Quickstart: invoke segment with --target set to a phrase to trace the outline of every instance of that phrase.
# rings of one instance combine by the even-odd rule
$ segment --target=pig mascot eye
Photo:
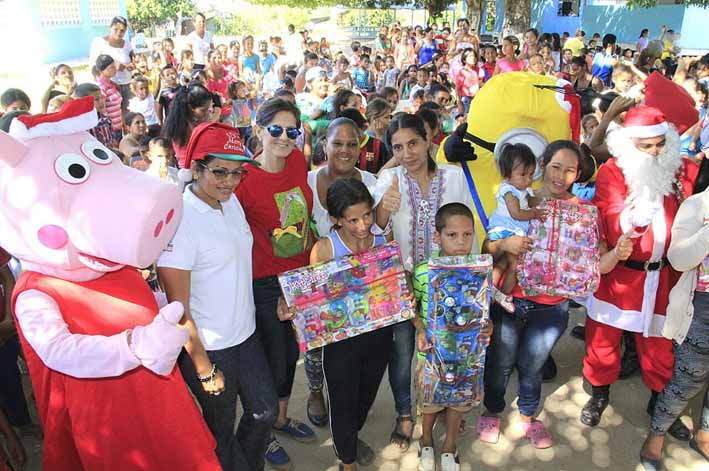
[[[111,163],[113,159],[113,152],[99,142],[91,140],[93,141],[88,141],[82,144],[81,149],[84,155],[96,164],[105,165]]]
[[[88,178],[90,174],[90,165],[83,157],[77,154],[61,154],[56,160],[54,164],[56,174],[64,181],[71,184],[79,184],[85,182]]]

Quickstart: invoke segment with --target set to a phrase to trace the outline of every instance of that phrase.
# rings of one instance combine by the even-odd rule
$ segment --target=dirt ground
[[[554,447],[546,450],[535,450],[517,429],[518,417],[515,398],[516,377],[511,380],[507,398],[513,404],[507,408],[503,421],[502,434],[499,444],[491,445],[478,441],[475,427],[479,413],[477,409],[467,416],[468,427],[459,444],[461,471],[589,471],[593,470],[616,471],[643,471],[638,462],[638,454],[646,433],[649,421],[645,408],[649,393],[638,376],[617,383],[611,390],[611,406],[607,409],[599,426],[592,429],[581,424],[578,419],[582,407],[588,398],[581,376],[581,360],[583,352],[583,343],[570,337],[567,330],[553,353],[560,371],[555,381],[545,384],[543,390],[543,408],[540,415],[554,437]],[[395,417],[391,393],[386,376],[361,437],[375,449],[377,458],[374,464],[364,469],[383,471],[416,471],[418,463],[416,440],[407,453],[401,453],[388,443]],[[336,471],[337,467],[328,427],[316,430],[318,442],[308,445],[285,439],[280,441],[289,453],[296,470],[307,471]],[[709,464],[685,444],[668,437],[665,449],[665,468],[670,471],[708,471]],[[296,382],[290,407],[292,417],[306,421],[305,407],[307,387],[301,361],[296,377]],[[41,470],[41,444],[36,440],[26,439],[25,443],[31,458],[26,469],[33,471]],[[701,397],[697,397],[690,405],[682,419],[691,427],[693,417],[698,417],[701,410]],[[574,309],[568,329],[583,321],[583,313]],[[442,440],[444,426],[436,428],[437,440]]]

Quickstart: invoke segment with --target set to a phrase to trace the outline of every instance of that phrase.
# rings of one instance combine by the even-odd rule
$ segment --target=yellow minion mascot
[[[477,231],[481,246],[488,228],[487,218],[496,207],[496,194],[502,179],[497,164],[501,150],[506,143],[526,143],[539,158],[548,143],[561,139],[572,139],[578,143],[580,130],[580,101],[570,84],[564,80],[523,72],[511,72],[495,76],[480,89],[471,104],[466,123],[462,125],[440,145],[436,158],[437,162],[461,165],[468,182],[475,210],[476,227],[484,229]],[[539,185],[541,170],[538,164],[535,186]]]

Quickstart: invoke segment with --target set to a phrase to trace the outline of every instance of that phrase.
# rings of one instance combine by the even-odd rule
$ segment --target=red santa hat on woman
[[[650,138],[665,135],[669,130],[669,126],[666,117],[659,109],[648,106],[639,106],[631,108],[627,113],[623,125],[623,131],[626,137],[635,138]]]
[[[607,137],[607,145],[609,150],[616,159],[617,164],[623,172],[628,187],[632,196],[638,196],[643,188],[648,187],[652,194],[658,197],[670,194],[673,190],[673,182],[677,172],[682,163],[680,152],[679,136],[674,125],[668,122],[664,113],[655,107],[645,106],[632,107],[627,113],[622,128],[609,133]],[[653,157],[637,148],[633,139],[653,138],[664,136],[665,144],[659,155]]]

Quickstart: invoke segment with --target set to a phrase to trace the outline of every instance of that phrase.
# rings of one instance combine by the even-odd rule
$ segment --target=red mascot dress
[[[614,247],[622,237],[630,236],[633,242],[633,250],[628,260],[620,263],[610,272],[603,276],[598,290],[587,303],[586,354],[583,364],[583,375],[593,385],[594,395],[584,408],[581,419],[587,425],[595,426],[608,403],[608,389],[618,378],[621,368],[620,344],[623,330],[634,332],[639,360],[644,381],[651,391],[659,392],[670,379],[673,366],[672,342],[661,335],[670,291],[680,276],[668,263],[666,257],[670,242],[672,224],[682,200],[691,194],[698,171],[697,165],[679,156],[679,135],[666,121],[663,114],[655,108],[637,107],[628,112],[622,129],[612,132],[608,137],[608,146],[615,157],[599,168],[594,203],[598,206],[603,236],[609,247]],[[657,141],[645,150],[639,141]]]
[[[183,214],[180,189],[124,165],[115,154],[86,132],[98,123],[92,97],[70,101],[56,114],[17,117],[11,124],[9,135],[0,131],[0,245],[21,261],[23,270],[12,296],[13,312],[32,380],[44,436],[43,467],[44,471],[221,471],[215,452],[216,445],[175,363],[190,333],[178,324],[184,312],[181,303],[172,303],[159,309],[154,295],[135,267],[149,266],[169,243]],[[144,204],[134,204],[137,194]]]

